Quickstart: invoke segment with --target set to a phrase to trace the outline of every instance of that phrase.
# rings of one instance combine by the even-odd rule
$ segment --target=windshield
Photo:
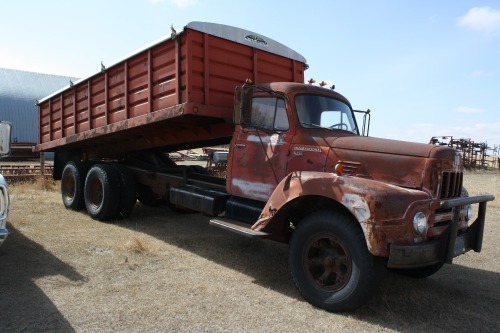
[[[306,128],[321,128],[338,129],[358,134],[355,122],[353,118],[352,112],[348,105],[336,99],[327,96],[315,95],[299,95],[295,97],[295,106],[301,125]]]

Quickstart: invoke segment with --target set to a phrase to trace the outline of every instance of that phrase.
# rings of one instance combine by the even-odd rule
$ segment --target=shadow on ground
[[[430,278],[419,280],[409,278],[386,272],[383,277],[379,291],[369,303],[355,312],[346,314],[346,316],[390,329],[411,332],[431,331],[435,332],[468,331],[495,332],[500,325],[500,273],[487,271],[454,264],[445,266],[442,270]],[[303,300],[295,288],[288,271],[287,264],[288,249],[286,245],[268,241],[252,240],[209,225],[208,218],[194,214],[181,214],[175,213],[164,207],[157,208],[145,207],[138,204],[131,218],[127,221],[117,221],[118,226],[138,231],[222,265],[230,269],[239,271],[254,278],[255,283],[301,301]],[[472,256],[481,256],[486,254],[471,253]]]
[[[39,244],[27,238],[10,224],[9,229],[11,233],[0,249],[0,332],[47,331],[73,332],[74,330],[50,299],[37,286],[35,282],[37,278],[60,275],[72,281],[82,282],[86,279],[76,272],[73,268],[52,255]]]

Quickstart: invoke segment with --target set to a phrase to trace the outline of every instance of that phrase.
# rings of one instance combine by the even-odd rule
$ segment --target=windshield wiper
[[[317,124],[311,123],[300,121],[301,124],[304,125],[312,127],[323,128],[325,128]]]
[[[355,134],[357,134],[356,132],[356,128],[349,130],[347,126],[348,125],[344,125],[347,127],[346,129],[337,127],[332,127],[337,125],[339,124],[334,125],[331,127],[324,127],[320,125],[317,124],[300,121],[301,124],[307,126],[317,128],[327,129],[332,131],[333,130],[339,130]]]

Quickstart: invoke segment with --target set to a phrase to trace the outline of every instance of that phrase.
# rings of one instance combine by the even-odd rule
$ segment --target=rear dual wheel
[[[95,164],[89,171],[86,178],[84,191],[85,203],[88,214],[94,219],[102,221],[113,218],[118,215],[118,206],[120,198],[120,182],[117,170],[110,165],[102,164]]]
[[[61,181],[61,194],[63,203],[66,208],[74,210],[79,210],[85,207],[91,217],[101,221],[118,217],[127,218],[131,214],[137,199],[136,183],[132,173],[125,167],[121,165],[101,164],[96,164],[89,169],[88,165],[84,162],[78,161],[69,161],[63,170]]]
[[[131,213],[137,200],[135,181],[133,176],[129,170],[125,167],[120,165],[102,164],[95,164],[89,171],[86,178],[84,195],[87,211],[92,218],[102,221],[118,217],[127,218]]]
[[[85,207],[84,192],[85,179],[88,169],[88,168],[83,162],[77,161],[68,162],[63,171],[61,179],[61,191],[62,199],[64,206],[68,209],[79,210]]]

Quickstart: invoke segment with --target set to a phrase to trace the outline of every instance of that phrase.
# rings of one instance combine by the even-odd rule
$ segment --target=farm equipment
[[[451,136],[436,136],[431,138],[429,143],[432,144],[442,146],[447,146],[453,148],[461,154],[463,162],[465,168],[476,169],[496,168],[498,161],[498,147],[496,146],[490,148],[486,142],[475,142],[469,138],[467,139],[464,138],[456,139]],[[492,159],[488,153],[491,150],[493,154]]]

